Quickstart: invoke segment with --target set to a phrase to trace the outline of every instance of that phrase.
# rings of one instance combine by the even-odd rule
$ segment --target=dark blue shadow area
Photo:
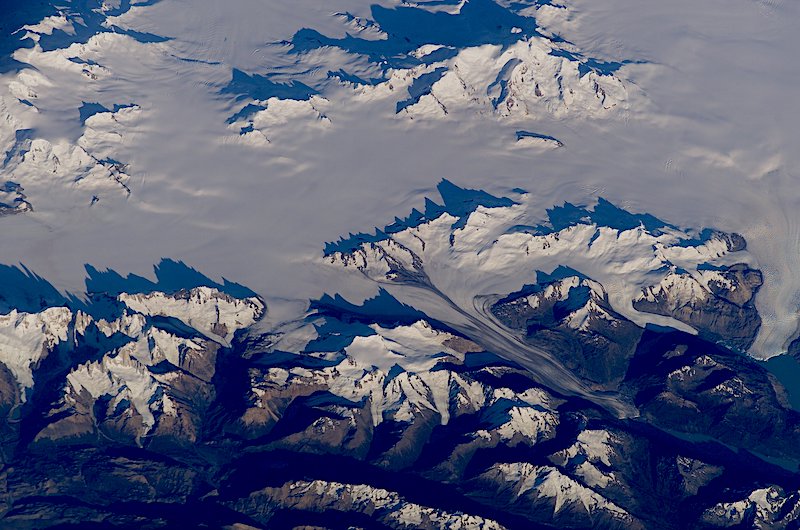
[[[106,16],[119,16],[123,14],[128,12],[133,6],[130,0],[120,0],[120,4],[118,8],[111,9],[106,12]],[[146,0],[135,3],[135,7],[141,7],[151,6],[160,2],[160,0]]]
[[[335,78],[347,83],[351,83],[355,85],[371,85],[373,86],[378,84],[384,80],[383,78],[373,78],[365,79],[354,74],[349,73],[342,69],[335,71],[330,71],[326,74],[328,78]]]
[[[144,294],[157,291],[171,294],[181,290],[204,286],[216,289],[236,298],[244,298],[257,296],[253,291],[239,284],[231,282],[223,278],[223,284],[216,282],[182,262],[169,259],[162,259],[160,263],[154,267],[156,281],[154,282],[138,275],[130,274],[124,277],[115,271],[108,269],[101,271],[87,264],[85,268],[87,272],[86,287],[87,293],[102,293],[112,296],[116,296],[122,293],[137,294]]]
[[[543,411],[546,409],[538,405],[529,405],[526,403],[505,398],[500,398],[493,404],[480,412],[480,427],[489,430],[496,429],[511,419],[510,410],[517,406],[528,407]]]
[[[154,316],[147,317],[153,327],[167,332],[173,335],[187,339],[204,339],[203,335],[193,328],[185,324],[181,321],[173,317],[153,315]]]
[[[660,219],[650,214],[635,214],[618,207],[604,198],[600,197],[596,206],[592,209],[567,202],[562,206],[557,206],[547,210],[548,222],[536,226],[516,225],[508,229],[507,233],[523,232],[538,235],[550,234],[580,224],[594,224],[623,231],[633,229],[642,226],[649,232],[657,236],[663,234],[665,230],[675,230],[680,232],[679,228]],[[696,236],[677,234],[678,240],[673,245],[685,247],[699,246],[720,235],[727,235],[713,229],[705,228]],[[707,263],[698,265],[698,270],[727,270],[728,267],[720,267]],[[727,234],[730,238],[740,238],[742,247],[734,250],[743,250],[745,241],[737,234]],[[536,137],[554,138],[541,135],[529,134]],[[523,190],[513,190],[522,193],[527,193]],[[595,234],[592,242],[600,235]],[[729,244],[738,244],[734,242]]]
[[[409,53],[424,44],[433,44],[458,48],[477,46],[488,44],[503,45],[511,44],[527,36],[537,35],[535,19],[517,14],[511,9],[499,5],[491,0],[472,0],[463,5],[459,13],[435,12],[425,9],[425,4],[419,6],[405,5],[389,8],[374,4],[371,9],[371,17],[387,35],[388,39],[370,40],[356,38],[349,35],[340,39],[333,39],[307,28],[297,32],[291,42],[294,52],[300,52],[315,49],[325,46],[333,46],[370,57],[374,61],[392,63],[399,58],[409,59]],[[513,27],[521,28],[520,33],[510,33]],[[387,64],[393,68],[397,64]]]
[[[14,51],[21,48],[32,48],[34,44],[30,39],[21,40],[25,31],[18,31],[22,26],[35,24],[47,17],[58,13],[57,9],[49,1],[27,0],[0,0],[0,74],[20,69],[25,66],[11,58]]]
[[[572,277],[577,277],[583,280],[588,279],[588,277],[576,270],[570,267],[562,265],[559,265],[549,274],[542,271],[537,271],[537,283],[541,285],[544,284],[548,284],[563,280]]]
[[[18,129],[15,133],[15,141],[13,146],[8,151],[4,159],[3,166],[7,165],[12,159],[16,159],[21,160],[24,155],[29,151],[31,142],[33,138],[33,129]]]
[[[590,298],[591,292],[589,287],[584,285],[576,286],[570,288],[567,294],[567,299],[558,301],[553,307],[553,316],[556,321],[561,321],[575,311],[585,306],[588,302]]]
[[[58,15],[60,11],[66,13],[67,17],[72,23],[75,33],[70,34],[60,30],[53,30],[52,35],[40,35],[40,45],[45,52],[68,46],[73,43],[86,43],[93,35],[103,32],[113,32],[127,35],[142,43],[163,42],[170,39],[161,36],[124,29],[114,26],[106,27],[102,25],[108,16],[117,16],[126,12],[132,7],[129,0],[123,0],[118,8],[105,13],[100,12],[102,0],[66,0],[57,3],[35,0],[0,0],[0,73],[21,69],[24,65],[14,60],[11,56],[14,51],[21,48],[31,48],[35,43],[29,39],[23,39],[24,31],[19,31],[22,26],[35,24],[49,16]],[[141,6],[153,5],[161,0],[149,0],[136,5]]]
[[[683,333],[675,328],[669,326],[651,323],[646,323],[644,327],[646,331],[650,332],[654,334],[668,334]]]
[[[93,293],[84,297],[72,293],[68,293],[69,300],[67,306],[74,310],[80,310],[96,319],[103,319],[107,321],[112,321],[122,316],[126,309],[125,305],[120,302],[113,296],[107,295],[103,293]]]
[[[567,8],[558,1],[560,0],[534,0],[527,2],[515,2],[510,4],[518,9],[526,8],[533,5],[538,7],[543,6],[550,6],[561,9],[565,9]]]
[[[330,352],[338,352],[350,345],[356,337],[365,337],[375,335],[375,331],[362,321],[352,319],[341,313],[337,316],[333,310],[329,312],[319,312],[325,316],[321,323],[314,324],[318,337],[310,341],[304,348],[304,353]]]
[[[506,99],[508,92],[508,82],[512,73],[514,68],[522,62],[519,58],[512,58],[502,67],[495,80],[488,88],[488,93],[491,94],[499,89],[499,95],[492,99],[493,108],[497,109],[499,104]]]
[[[229,118],[226,123],[231,124],[237,121],[247,119],[255,113],[266,109],[268,107],[261,105],[247,104],[240,110]]]
[[[0,202],[0,211],[7,209],[13,210],[23,205],[25,202],[26,197],[23,192],[24,190],[21,185],[12,181],[7,181],[0,186],[0,192],[17,195],[13,199],[7,203],[3,202]]]
[[[435,371],[446,370],[458,373],[474,372],[488,366],[502,366],[509,367],[520,370],[525,370],[513,362],[502,358],[491,352],[485,351],[480,352],[470,352],[465,354],[463,363],[459,364],[447,359],[440,360],[430,371]],[[528,384],[526,388],[530,388],[530,382],[528,379]],[[481,375],[475,374],[477,380]],[[483,375],[489,375],[487,372]],[[511,374],[504,374],[506,376]],[[508,387],[514,389],[510,386]]]
[[[511,293],[504,297],[499,299],[495,304],[495,306],[506,304],[527,296],[539,293],[544,289],[540,283],[536,283],[534,284],[524,284],[522,288],[517,291]]]
[[[512,206],[517,203],[506,197],[496,197],[482,190],[473,190],[461,188],[444,178],[436,187],[444,204],[440,205],[427,198],[425,200],[425,210],[423,214],[414,208],[410,215],[403,219],[396,218],[392,224],[385,226],[382,230],[376,228],[375,234],[368,234],[364,233],[352,234],[335,242],[329,242],[325,244],[324,255],[328,256],[336,252],[348,253],[356,250],[364,243],[376,242],[388,239],[389,235],[402,231],[408,228],[414,228],[439,217],[446,213],[458,218],[452,228],[462,228],[466,223],[468,216],[480,206],[491,208]]]
[[[546,234],[560,231],[569,227],[581,224],[595,224],[621,230],[629,230],[642,226],[648,231],[657,235],[661,234],[664,228],[677,228],[649,214],[635,214],[622,209],[601,197],[595,207],[591,210],[584,207],[579,207],[567,202],[562,206],[555,207],[547,210],[549,226],[539,225],[535,230],[540,234]]]
[[[502,305],[530,295],[539,293],[548,285],[561,280],[571,277],[577,277],[581,279],[589,279],[584,274],[568,266],[560,265],[549,274],[542,271],[536,271],[536,284],[526,284],[519,290],[511,293],[497,301],[494,305]]]
[[[231,81],[220,92],[224,94],[232,94],[236,96],[237,101],[247,98],[259,100],[266,100],[272,97],[283,99],[307,100],[313,95],[317,94],[317,91],[301,82],[294,80],[288,83],[275,82],[270,79],[276,74],[259,75],[255,74],[250,75],[234,67]],[[250,107],[259,107],[254,105],[248,105],[236,116]],[[256,109],[263,111],[263,107]]]
[[[405,100],[398,102],[396,106],[397,114],[406,108],[419,102],[420,98],[431,93],[432,86],[441,79],[447,70],[445,67],[438,67],[433,71],[422,75],[413,80],[412,84],[408,88],[409,98]]]
[[[0,313],[6,314],[14,309],[25,312],[38,312],[46,308],[67,305],[68,299],[50,283],[23,266],[0,265]]]
[[[86,296],[69,293],[62,293],[49,282],[23,266],[0,265],[0,315],[15,309],[25,312],[38,312],[48,307],[65,306],[86,312],[96,318],[111,320],[118,318],[125,307],[115,299],[120,293],[145,294],[158,291],[170,294],[181,290],[204,286],[216,289],[236,298],[245,298],[257,296],[253,291],[241,285],[223,279],[223,283],[216,282],[180,261],[164,259],[155,267],[156,282],[131,274],[124,277],[112,270],[100,271],[89,265],[85,266],[88,276],[86,280]],[[175,319],[156,318],[153,325],[183,336],[194,332]]]
[[[80,64],[92,66],[96,66],[100,64],[95,61],[91,60],[86,60],[76,57],[72,57],[67,60],[76,64]]]
[[[685,247],[693,247],[702,245],[706,243],[716,236],[720,235],[720,232],[709,228],[704,228],[698,235],[697,237],[688,238],[676,243],[676,246]],[[711,264],[703,264],[708,267],[713,267]],[[697,270],[700,270],[699,266]]]
[[[405,371],[399,364],[394,364],[390,369],[385,378],[383,384],[384,390],[396,377],[405,372]]]
[[[332,297],[326,294],[317,300],[312,300],[309,309],[311,314],[308,318],[313,320],[322,317],[323,320],[313,322],[319,337],[306,344],[305,352],[331,352],[339,351],[350,345],[355,337],[365,337],[377,334],[369,325],[376,324],[384,328],[392,328],[404,325],[410,325],[423,319],[431,324],[434,328],[460,336],[457,332],[442,322],[432,319],[422,312],[399,301],[385,290],[381,288],[375,296],[366,300],[359,306],[348,301],[338,294]]]
[[[781,383],[787,391],[789,403],[793,409],[800,411],[800,361],[792,355],[785,354],[770,358],[766,361],[760,361],[759,363],[775,376]]]
[[[524,138],[533,138],[552,141],[556,143],[560,146],[564,144],[556,138],[552,136],[543,134],[521,130],[516,132],[516,137],[517,141],[518,141]]]
[[[112,25],[111,32],[126,35],[141,43],[158,43],[170,41],[172,39],[165,37],[149,33],[126,29],[122,29]]]
[[[699,271],[717,271],[719,272],[728,270],[732,267],[721,265],[716,265],[708,263],[701,263],[695,268]]]
[[[363,402],[349,400],[343,397],[333,394],[328,391],[322,391],[312,394],[303,400],[305,406],[312,407],[327,407],[332,406],[339,407],[354,408],[360,406]]]
[[[51,35],[40,35],[40,45],[44,51],[52,51],[56,49],[67,47],[73,43],[85,44],[95,34],[108,32],[126,35],[142,43],[164,42],[172,39],[162,36],[125,29],[112,25],[106,27],[102,24],[111,16],[118,16],[127,12],[133,7],[129,0],[122,0],[119,7],[105,13],[101,12],[102,0],[65,0],[57,5],[66,14],[74,29],[74,35],[61,30],[54,30]],[[136,6],[149,6],[157,3],[161,0],[149,0]]]
[[[580,54],[561,49],[554,49],[549,53],[554,56],[567,58],[568,60],[578,62],[578,70],[581,77],[590,72],[594,72],[600,75],[611,75],[617,72],[623,66],[627,64],[640,64],[640,62],[627,60],[621,61],[603,61],[592,58],[588,58]]]
[[[315,357],[310,355],[287,352],[277,350],[271,352],[265,353],[258,356],[251,362],[253,366],[265,368],[277,367],[287,369],[295,367],[301,367],[311,369],[320,369],[335,366],[341,362],[341,358],[332,360]]]
[[[534,36],[541,36],[534,17],[520,14],[535,5],[552,5],[551,0],[537,0],[499,4],[499,0],[471,0],[462,4],[448,0],[400,4],[390,8],[375,4],[371,6],[371,19],[363,21],[369,28],[380,30],[386,38],[364,38],[348,33],[343,37],[329,37],[312,28],[301,28],[288,40],[274,44],[287,47],[290,54],[301,55],[324,48],[336,48],[367,60],[370,68],[364,69],[361,60],[356,68],[341,67],[327,72],[326,80],[306,80],[312,87],[297,81],[277,83],[270,79],[274,74],[250,76],[234,70],[234,79],[222,92],[236,94],[240,99],[248,95],[255,99],[265,99],[269,96],[298,99],[309,97],[304,92],[324,90],[328,79],[335,79],[355,85],[375,85],[389,80],[389,71],[436,64],[456,56],[462,49],[486,45],[506,47]],[[581,76],[592,71],[605,75],[612,74],[630,61],[603,61],[565,50],[555,49],[553,54],[576,62]],[[447,72],[447,67],[443,66],[414,79],[409,89],[409,97],[396,103],[396,112],[402,111],[431,91],[431,86]],[[508,78],[520,59],[510,59],[488,89],[495,108],[508,97]],[[425,44],[439,47],[423,56],[414,53]],[[557,35],[548,35],[548,39],[555,44],[567,42]],[[431,9],[445,5],[458,8],[456,12]],[[355,17],[348,13],[337,13],[351,22]]]
[[[81,124],[85,124],[86,120],[92,116],[99,113],[110,112],[110,110],[104,106],[98,103],[86,102],[82,102],[82,105],[78,108],[79,116]]]
[[[360,305],[353,304],[337,294],[333,297],[326,294],[319,299],[311,302],[309,309],[319,315],[333,317],[347,324],[354,322],[370,324],[377,323],[385,327],[411,324],[420,320],[428,319],[427,315],[410,306],[403,304],[385,290],[381,288],[376,296],[366,300]],[[374,334],[373,330],[365,325],[361,330],[366,336]]]
[[[330,38],[312,29],[306,28],[297,31],[289,43],[294,53],[301,53],[325,47],[337,47],[354,54],[364,55],[385,72],[393,68],[409,68],[422,64],[431,64],[456,54],[458,49],[489,44],[506,46],[530,36],[538,35],[536,22],[533,18],[519,15],[516,11],[530,6],[525,4],[513,4],[506,8],[490,0],[471,0],[463,5],[459,13],[436,12],[425,8],[442,3],[428,2],[417,5],[401,5],[391,9],[374,4],[371,9],[372,20],[387,34],[387,39],[371,40],[354,37],[349,34],[342,38]],[[420,58],[412,56],[411,52],[425,44],[432,44],[448,47]],[[372,83],[386,80],[385,75],[383,79],[366,81],[355,78],[349,79]],[[512,33],[512,28],[519,28],[520,32]]]
[[[116,104],[110,109],[96,102],[82,102],[82,104],[79,108],[79,115],[81,124],[85,124],[86,120],[92,116],[100,113],[109,112],[117,113],[121,109],[133,107],[135,104]]]
[[[464,367],[472,369],[478,369],[487,366],[498,365],[517,366],[511,361],[506,360],[491,352],[471,352],[464,355]]]

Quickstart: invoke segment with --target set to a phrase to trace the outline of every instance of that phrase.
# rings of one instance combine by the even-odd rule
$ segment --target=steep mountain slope
[[[316,299],[329,288],[318,265],[310,259],[318,245],[352,229],[364,229],[379,214],[399,215],[421,200],[440,176],[497,193],[519,186],[532,191],[527,204],[532,213],[559,203],[593,204],[599,196],[691,226],[722,226],[747,236],[765,277],[754,300],[719,307],[727,319],[748,320],[735,345],[763,359],[786,351],[795,338],[798,240],[792,214],[798,207],[792,174],[796,152],[784,139],[796,137],[792,114],[735,93],[768,94],[767,100],[789,102],[797,73],[788,67],[798,37],[792,24],[797,7],[736,0],[734,5],[676,3],[612,7],[582,0],[505,2],[500,0],[386,1],[335,0],[331,5],[305,0],[265,3],[237,0],[223,8],[215,0],[133,0],[129,1],[67,0],[60,2],[7,2],[0,46],[0,209],[6,228],[0,251],[49,277],[61,290],[81,291],[85,262],[143,273],[165,255],[187,260],[216,275],[237,278],[258,292],[281,299]],[[675,301],[659,300],[647,309],[683,320]],[[363,283],[346,294],[363,297]],[[756,327],[752,307],[757,307],[761,323]]]
[[[429,201],[426,209],[371,235],[357,235],[328,246],[326,261],[370,276],[387,288],[357,305],[336,294],[311,301],[304,319],[272,321],[263,301],[241,285],[216,282],[179,263],[166,261],[157,266],[157,281],[88,268],[87,298],[63,297],[43,280],[21,272],[23,290],[3,295],[10,308],[2,328],[3,463],[4,524],[17,529],[93,522],[113,527],[283,527],[480,528],[638,528],[793,527],[797,521],[800,414],[788,406],[784,388],[768,371],[715,337],[733,336],[723,326],[741,326],[730,318],[694,319],[695,333],[633,321],[625,314],[662,319],[652,311],[637,315],[636,303],[657,291],[711,313],[730,303],[744,308],[758,287],[758,271],[735,263],[748,260],[741,236],[706,231],[696,238],[652,217],[632,214],[603,201],[590,210],[568,205],[551,211],[546,225],[502,228],[516,220],[517,201],[442,183],[443,206]],[[613,283],[617,270],[642,271],[639,291]],[[574,267],[580,264],[615,287],[616,291]],[[447,275],[439,267],[457,266],[461,278]],[[546,274],[539,268],[555,260],[563,263]]]
[[[0,224],[0,387],[0,528],[304,528],[621,529],[800,528],[800,310],[800,260],[797,122],[791,107],[800,78],[796,67],[798,4],[765,0],[639,2],[572,0],[228,0],[17,0],[0,4]]]

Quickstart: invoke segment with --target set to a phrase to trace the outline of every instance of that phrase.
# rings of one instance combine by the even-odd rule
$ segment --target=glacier
[[[235,278],[297,311],[303,299],[319,297],[334,274],[317,266],[318,246],[352,230],[367,230],[385,214],[403,216],[426,196],[441,177],[501,195],[516,187],[532,190],[531,215],[543,217],[545,209],[564,201],[591,206],[601,196],[640,212],[648,212],[683,227],[706,226],[744,234],[765,278],[756,302],[764,323],[750,352],[763,359],[785,351],[797,329],[797,239],[791,214],[798,201],[793,185],[794,150],[785,142],[796,135],[796,123],[777,107],[765,113],[761,100],[790,102],[796,74],[787,55],[797,45],[790,23],[795,5],[740,0],[717,21],[718,4],[621,7],[612,1],[600,7],[586,2],[498,5],[497,15],[509,19],[502,29],[482,27],[480,13],[493,2],[371,5],[348,0],[325,6],[277,2],[265,7],[245,0],[222,9],[213,2],[179,2],[70,3],[13,35],[20,45],[2,76],[4,170],[13,174],[33,212],[6,218],[2,251],[68,291],[80,291],[84,263],[144,274],[164,256],[185,260],[216,276]],[[515,138],[523,126],[567,146],[561,149],[520,149]],[[407,99],[411,81],[440,68],[442,74],[399,113],[396,104]],[[418,30],[410,43],[387,37],[429,16],[443,31]],[[79,110],[88,101],[106,109],[82,121]],[[526,92],[525,75],[541,79],[540,96]],[[368,297],[372,287],[353,281],[351,296]],[[454,37],[464,23],[477,31],[469,40]],[[597,88],[620,103],[605,110]],[[42,172],[55,172],[57,185],[39,179]],[[272,271],[271,276],[253,272],[250,262]],[[299,44],[312,33],[319,36],[317,45]],[[657,29],[640,22],[659,18]],[[381,67],[381,56],[397,56]],[[562,88],[549,86],[557,75]],[[474,78],[481,70],[494,77]]]
[[[66,0],[4,3],[0,31],[0,409],[0,518],[11,527],[88,524],[149,528],[166,526],[452,528],[795,528],[800,520],[799,436],[800,268],[795,98],[798,4],[776,0],[641,3],[577,0],[270,0]]]

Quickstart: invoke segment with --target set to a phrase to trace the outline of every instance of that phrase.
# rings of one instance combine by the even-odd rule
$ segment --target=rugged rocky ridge
[[[23,187],[13,181],[6,181],[2,188],[0,188],[0,216],[5,215],[27,212],[32,210],[32,205],[26,200],[26,196],[23,192]]]
[[[771,486],[755,490],[741,500],[717,504],[703,513],[703,520],[712,526],[725,528],[736,527],[748,527],[760,529],[783,529],[796,527],[798,514],[798,492],[786,492],[779,487]]]
[[[571,528],[668,529],[733,527],[792,528],[798,524],[800,414],[788,406],[785,390],[769,372],[725,342],[742,320],[709,317],[727,302],[747,312],[760,282],[737,236],[710,232],[695,238],[653,218],[631,214],[602,201],[591,209],[568,206],[551,211],[546,224],[519,226],[519,202],[442,184],[444,201],[372,235],[361,234],[328,246],[328,263],[357,270],[384,285],[373,298],[355,304],[338,295],[313,300],[302,319],[265,322],[266,303],[240,285],[215,282],[180,264],[165,261],[157,269],[158,282],[89,269],[86,298],[63,297],[43,280],[18,271],[21,286],[1,296],[8,312],[0,318],[0,396],[2,400],[2,522],[9,528],[38,528],[93,523],[104,527],[341,528]],[[666,286],[658,293],[679,293],[704,319],[681,321],[636,311],[643,284]],[[633,288],[617,281],[619,268],[638,282]],[[689,289],[671,290],[675,273]],[[450,262],[461,269],[457,278],[446,267]],[[588,248],[589,259],[573,251]]]
[[[558,356],[568,369],[605,388],[615,388],[624,376],[642,330],[613,310],[608,301],[608,295],[600,284],[572,271],[557,271],[555,275],[542,275],[542,280],[500,300],[493,305],[492,312],[501,322],[510,328],[523,331],[527,341],[540,347],[559,352]]]
[[[619,71],[636,60],[602,60],[587,56],[575,45],[537,25],[540,10],[555,18],[569,17],[567,6],[530,2],[504,3],[476,0],[448,5],[406,2],[390,8],[373,5],[370,17],[357,17],[348,12],[332,14],[343,24],[346,37],[328,36],[310,27],[299,30],[289,39],[272,45],[285,50],[297,64],[274,71],[248,73],[234,69],[230,82],[221,92],[235,95],[243,104],[228,120],[229,128],[239,135],[239,141],[254,146],[264,146],[280,133],[280,124],[295,119],[314,129],[335,127],[323,109],[336,106],[345,96],[361,104],[377,104],[377,109],[392,109],[399,118],[420,121],[446,119],[463,113],[513,122],[544,116],[596,119],[622,118],[628,110],[644,105],[643,93]],[[528,136],[519,145],[540,144]]]
[[[687,272],[672,272],[658,285],[645,288],[640,297],[634,300],[634,306],[637,310],[671,316],[694,327],[711,340],[720,341],[739,349],[747,350],[755,339],[761,320],[753,302],[756,292],[763,282],[761,273],[742,264],[727,267],[721,267],[715,270],[700,270],[694,275]]]

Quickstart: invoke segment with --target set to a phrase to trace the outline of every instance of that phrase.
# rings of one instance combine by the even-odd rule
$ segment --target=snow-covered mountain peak
[[[311,118],[307,124],[327,123],[318,110],[321,95],[335,105],[345,100],[378,105],[385,110],[392,109],[399,117],[412,120],[445,119],[465,114],[522,122],[535,118],[571,116],[592,119],[621,115],[641,98],[636,86],[623,79],[618,71],[631,61],[607,62],[584,56],[577,47],[556,36],[538,31],[534,6],[523,4],[500,4],[487,0],[475,0],[456,4],[404,3],[390,8],[374,5],[369,18],[346,13],[335,13],[348,29],[343,38],[330,37],[310,28],[300,29],[291,39],[276,44],[280,50],[286,49],[296,64],[275,71],[249,74],[235,69],[230,83],[222,92],[235,94],[245,105],[229,120],[240,133],[242,141],[253,143],[256,135],[266,139],[272,134],[280,100]]]
[[[119,300],[133,310],[149,316],[167,316],[176,318],[226,346],[230,345],[231,340],[236,332],[253,324],[264,313],[265,305],[257,298],[253,297],[242,300],[238,299],[209,287],[197,287],[186,291],[182,291],[169,295],[159,292],[147,294],[120,294]]]
[[[450,355],[462,362],[464,352],[453,349],[447,344],[457,344],[468,349],[470,345],[469,341],[460,341],[453,335],[435,330],[426,321],[418,321],[409,326],[399,326],[395,328],[384,328],[378,325],[371,325],[374,335],[363,337],[356,337],[345,350],[348,356],[360,363],[373,366],[387,372],[395,365],[407,371],[415,372],[429,370],[438,362],[436,354]],[[471,348],[481,349],[472,344]]]
[[[52,349],[59,344],[68,340],[70,332],[70,324],[74,314],[67,308],[61,307],[50,307],[38,313],[27,313],[14,310],[5,315],[0,315],[0,360],[14,375],[23,391],[33,387],[33,372],[38,362],[47,356]]]
[[[0,247],[9,264],[0,270],[0,527],[285,528],[594,528],[621,529],[796,528],[800,519],[798,357],[798,259],[797,122],[789,111],[799,69],[787,68],[800,45],[796,4],[766,1],[640,2],[569,0],[269,0],[70,0],[25,2],[4,2],[0,32]],[[338,236],[384,221],[374,232]],[[783,353],[765,364],[752,358]]]
[[[568,266],[532,271],[533,282],[505,295],[485,294],[474,299],[474,311],[448,321],[429,315],[468,300],[436,292],[438,276],[426,273],[451,247],[450,237],[460,232],[545,237],[552,248],[587,229],[615,231],[622,240],[701,245],[713,236],[687,241],[668,228],[597,224],[597,207],[572,224],[507,229],[524,215],[524,203],[444,186],[447,205],[428,204],[430,218],[396,222],[396,230],[380,232],[348,253],[337,250],[328,258],[351,257],[376,245],[401,279],[359,305],[337,294],[311,301],[303,318],[283,322],[264,320],[265,303],[241,285],[215,282],[182,263],[164,260],[155,268],[155,280],[87,267],[87,297],[61,297],[30,271],[17,277],[28,291],[4,299],[31,311],[14,310],[6,315],[6,344],[43,352],[36,359],[10,358],[6,347],[0,371],[0,404],[25,421],[19,444],[76,451],[99,447],[193,459],[199,446],[208,461],[256,454],[224,480],[247,492],[236,497],[236,509],[247,513],[264,503],[284,509],[335,507],[359,513],[381,507],[381,520],[396,525],[491,527],[493,520],[512,528],[524,521],[543,521],[557,525],[645,528],[654,515],[630,496],[642,487],[641,463],[655,459],[676,478],[667,485],[674,496],[714,491],[700,506],[696,517],[735,524],[753,512],[766,528],[795,506],[781,490],[747,493],[745,500],[735,502],[713,489],[731,457],[737,466],[754,466],[739,454],[705,457],[692,442],[660,437],[699,433],[735,448],[748,435],[758,449],[771,450],[773,441],[795,437],[796,415],[781,406],[781,388],[750,360],[706,339],[710,326],[698,337],[663,329],[642,329],[614,309],[607,286]],[[746,309],[761,279],[756,270],[740,265],[698,267],[697,273],[709,276],[690,293],[709,315],[723,303]],[[474,238],[457,248],[463,263],[472,264],[470,253],[488,254],[496,242]],[[287,461],[294,466],[265,474],[270,483],[250,483],[240,474]],[[764,413],[745,434],[737,430],[743,409],[755,401]],[[443,504],[428,509],[416,489],[450,488]],[[702,405],[721,411],[710,423],[692,411]],[[15,370],[29,366],[31,387]],[[758,438],[765,428],[780,430],[774,437]],[[409,289],[436,296],[406,296]],[[687,294],[667,283],[665,292]],[[722,257],[743,251],[734,244]],[[390,252],[408,252],[403,263]],[[625,417],[634,404],[639,418]],[[408,231],[419,237],[398,241]],[[791,447],[778,453],[793,458]],[[677,450],[698,458],[675,456]],[[673,265],[667,273],[683,274]],[[263,450],[275,458],[260,459]]]
[[[376,282],[427,289],[454,302],[466,314],[478,317],[474,301],[519,290],[523,283],[537,284],[536,271],[553,271],[565,268],[578,273],[546,287],[539,296],[565,301],[568,293],[580,283],[591,293],[581,305],[589,304],[589,311],[601,318],[610,318],[609,309],[640,326],[651,323],[697,333],[683,317],[673,317],[669,312],[644,309],[636,302],[653,297],[651,286],[661,284],[678,298],[681,291],[700,300],[721,295],[722,291],[750,293],[737,301],[743,306],[749,304],[760,283],[759,278],[747,272],[747,267],[731,268],[734,264],[752,261],[745,251],[741,236],[706,230],[696,235],[667,224],[651,216],[630,213],[602,200],[593,208],[582,208],[569,204],[549,210],[546,222],[538,225],[522,224],[530,216],[525,207],[525,196],[503,203],[497,198],[473,198],[474,191],[463,189],[460,195],[445,197],[445,207],[429,202],[424,214],[417,212],[371,235],[359,234],[328,246],[328,260],[334,264],[357,269]],[[586,314],[570,317],[574,328],[585,326]],[[460,210],[452,205],[459,197],[464,201]],[[687,281],[675,282],[676,274]]]
[[[163,261],[156,269],[158,284],[134,276],[124,278],[109,271],[102,273],[88,267],[93,276],[86,285],[104,286],[104,291],[95,290],[84,299],[73,296],[64,297],[43,280],[30,273],[19,275],[19,292],[9,292],[4,303],[26,307],[29,312],[14,309],[0,317],[0,356],[2,384],[18,386],[18,406],[51,406],[37,440],[82,439],[116,429],[141,444],[144,436],[157,436],[177,429],[190,438],[196,438],[201,420],[190,396],[212,395],[218,352],[230,347],[235,335],[250,327],[265,314],[266,306],[261,300],[235,284],[220,285],[177,262]],[[157,291],[159,284],[182,282],[195,287]],[[127,288],[133,292],[117,292],[117,288]],[[242,294],[238,298],[221,290]],[[14,396],[4,395],[5,403]]]
[[[537,466],[527,463],[498,464],[486,474],[499,474],[508,482],[513,484],[518,498],[528,495],[551,499],[555,515],[566,507],[572,507],[576,505],[584,510],[584,514],[590,518],[597,513],[601,513],[618,520],[626,521],[631,527],[635,527],[631,517],[621,508],[600,495],[550,466]]]

